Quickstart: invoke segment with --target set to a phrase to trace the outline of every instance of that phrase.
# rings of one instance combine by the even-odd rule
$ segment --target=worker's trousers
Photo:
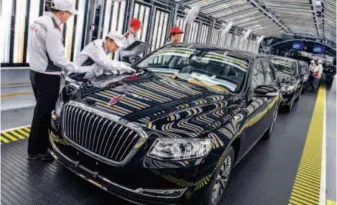
[[[28,143],[28,154],[34,155],[36,154],[45,153],[48,149],[50,145],[49,142],[49,128],[51,120],[51,113],[54,108],[56,102],[59,94],[60,84],[60,75],[49,75],[36,72],[31,70],[30,73],[30,77],[31,83],[36,101],[36,105],[34,110],[34,114],[31,127],[31,130]]]
[[[316,78],[314,77],[313,76],[312,85],[314,91],[318,91],[320,83],[320,78]]]

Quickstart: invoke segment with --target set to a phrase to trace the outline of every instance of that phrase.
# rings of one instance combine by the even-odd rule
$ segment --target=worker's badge
[[[109,102],[107,103],[110,105],[114,105],[115,104],[125,97],[125,93],[124,95],[122,95],[111,98]]]

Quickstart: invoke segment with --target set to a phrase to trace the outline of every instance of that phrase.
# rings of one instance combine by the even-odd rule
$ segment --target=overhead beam
[[[284,30],[289,33],[293,33],[292,32],[285,24],[284,26],[284,23],[280,21],[280,19],[266,8],[264,7],[262,7],[261,2],[260,4],[259,0],[246,0],[249,2],[254,5],[254,6],[260,10],[266,15],[270,18],[280,27]]]
[[[318,35],[318,36],[323,37],[323,25],[322,21],[323,23],[322,16],[322,1],[320,0],[312,0],[312,4],[314,13],[314,18],[316,22],[316,27]]]

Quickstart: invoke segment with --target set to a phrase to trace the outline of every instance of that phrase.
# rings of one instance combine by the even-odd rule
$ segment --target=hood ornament
[[[121,100],[125,97],[125,94],[122,95],[113,97],[112,97],[108,103],[108,105],[112,106],[113,105],[120,101]]]

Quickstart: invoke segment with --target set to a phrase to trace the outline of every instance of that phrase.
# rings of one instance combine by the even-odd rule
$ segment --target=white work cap
[[[111,32],[105,37],[107,37],[112,40],[114,40],[114,41],[119,48],[126,48],[126,44],[124,36],[116,32]]]
[[[66,11],[72,14],[73,15],[77,15],[77,11],[78,10],[74,9],[73,5],[73,1],[71,0],[52,0],[51,5],[51,9],[53,9],[61,11]]]

